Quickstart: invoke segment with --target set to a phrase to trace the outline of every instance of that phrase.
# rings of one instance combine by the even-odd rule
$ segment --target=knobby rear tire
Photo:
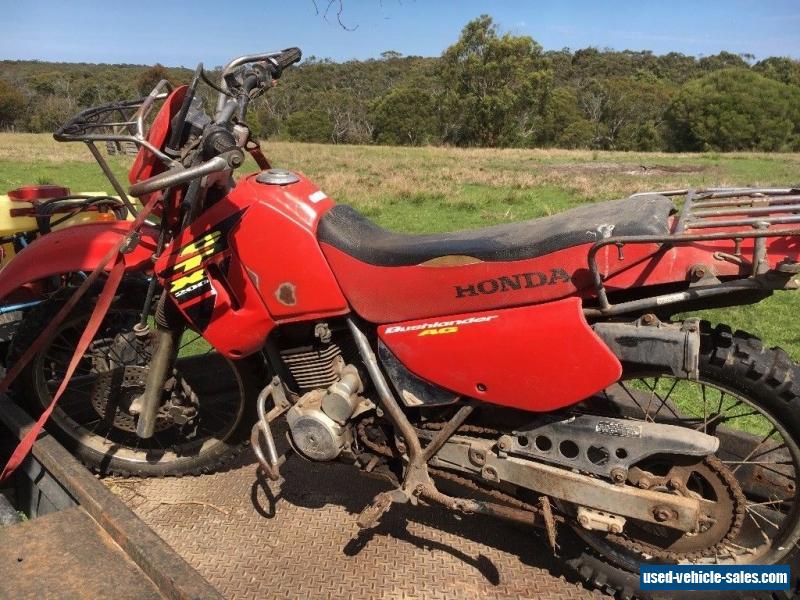
[[[712,329],[708,322],[702,322],[701,337],[700,375],[704,380],[716,382],[740,393],[754,404],[778,420],[795,443],[800,445],[800,368],[781,348],[768,348],[756,337],[741,331],[734,332],[724,324]],[[603,556],[578,536],[565,528],[566,534],[564,559],[585,585],[621,599],[664,600],[690,599],[715,600],[786,600],[797,597],[800,589],[800,551],[797,539],[788,540],[792,548],[778,563],[790,565],[792,573],[792,591],[786,592],[767,591],[683,592],[652,591],[644,592],[639,589],[639,574],[614,563],[612,558]]]

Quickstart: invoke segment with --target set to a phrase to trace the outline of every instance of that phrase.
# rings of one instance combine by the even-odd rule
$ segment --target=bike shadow
[[[504,553],[516,556],[524,565],[543,570],[557,578],[562,577],[573,584],[579,580],[553,554],[542,531],[532,526],[527,527],[484,516],[458,514],[436,505],[418,506],[395,504],[381,519],[375,527],[360,531],[343,546],[342,553],[348,556],[356,556],[367,548],[371,542],[382,537],[394,538],[427,552],[436,551],[444,552],[475,569],[492,585],[499,586],[501,577],[500,570],[493,559],[472,544],[466,550],[457,546],[457,540],[462,539]],[[322,464],[307,461],[295,455],[291,455],[281,469],[283,481],[278,485],[270,481],[259,468],[251,489],[251,500],[254,508],[263,518],[274,518],[280,502],[287,502],[295,506],[308,509],[321,509],[332,504],[341,507],[355,518],[369,504],[377,494],[391,488],[389,483],[364,475],[355,468],[342,464]],[[443,482],[442,491],[453,494],[463,493],[463,488]],[[418,532],[429,528],[438,531],[441,535],[426,536]],[[412,524],[420,526],[412,531],[408,527]]]

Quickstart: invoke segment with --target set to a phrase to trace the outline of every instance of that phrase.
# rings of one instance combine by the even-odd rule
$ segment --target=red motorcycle
[[[0,298],[9,299],[27,284],[60,274],[94,271],[117,244],[125,273],[121,286],[51,417],[50,427],[86,464],[100,472],[146,476],[210,472],[231,459],[249,440],[266,474],[276,480],[282,463],[271,431],[277,419],[285,418],[291,448],[312,461],[342,461],[392,482],[357,519],[369,528],[395,503],[436,503],[458,512],[483,514],[545,528],[550,542],[588,584],[633,596],[639,563],[799,563],[800,507],[796,501],[800,443],[800,368],[783,352],[739,331],[680,315],[694,310],[755,303],[779,290],[792,289],[800,267],[800,189],[672,190],[589,205],[547,218],[443,235],[402,235],[384,230],[348,206],[338,205],[300,173],[271,167],[252,138],[245,121],[248,105],[301,57],[298,49],[235,58],[214,83],[199,65],[192,83],[172,89],[162,81],[147,98],[97,107],[79,114],[54,134],[57,140],[86,142],[130,211],[132,195],[154,212],[146,221],[86,224],[54,232],[27,246],[0,275]],[[49,405],[98,298],[95,286],[34,352],[19,381],[19,391],[38,412]],[[11,362],[25,353],[68,300],[70,286],[30,311],[12,343]],[[139,146],[127,194],[94,145],[99,141]],[[206,115],[198,88],[202,81],[220,94],[213,115]],[[247,151],[258,160],[260,172],[232,179]],[[469,490],[465,496],[446,495],[436,484],[444,479]]]

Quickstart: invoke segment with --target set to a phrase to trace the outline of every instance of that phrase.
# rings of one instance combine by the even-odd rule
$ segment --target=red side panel
[[[494,403],[525,410],[541,412],[555,410],[578,402],[618,380],[622,370],[618,359],[594,333],[584,319],[579,298],[569,298],[542,305],[453,315],[432,319],[409,321],[381,326],[378,331],[381,339],[407,368],[424,379],[461,394]]]
[[[224,356],[234,359],[249,355],[259,350],[275,324],[260,298],[258,292],[237,255],[235,246],[241,221],[249,208],[221,200],[204,213],[187,229],[178,236],[168,253],[164,253],[156,264],[156,271],[177,306],[196,330]]]

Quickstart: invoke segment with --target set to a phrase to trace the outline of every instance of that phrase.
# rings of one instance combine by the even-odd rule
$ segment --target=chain
[[[465,424],[458,429],[457,433],[471,433],[479,435],[496,436],[500,434],[498,430],[491,428]],[[442,429],[447,424],[443,422],[426,422],[420,425],[420,428],[424,429],[437,431]]]

